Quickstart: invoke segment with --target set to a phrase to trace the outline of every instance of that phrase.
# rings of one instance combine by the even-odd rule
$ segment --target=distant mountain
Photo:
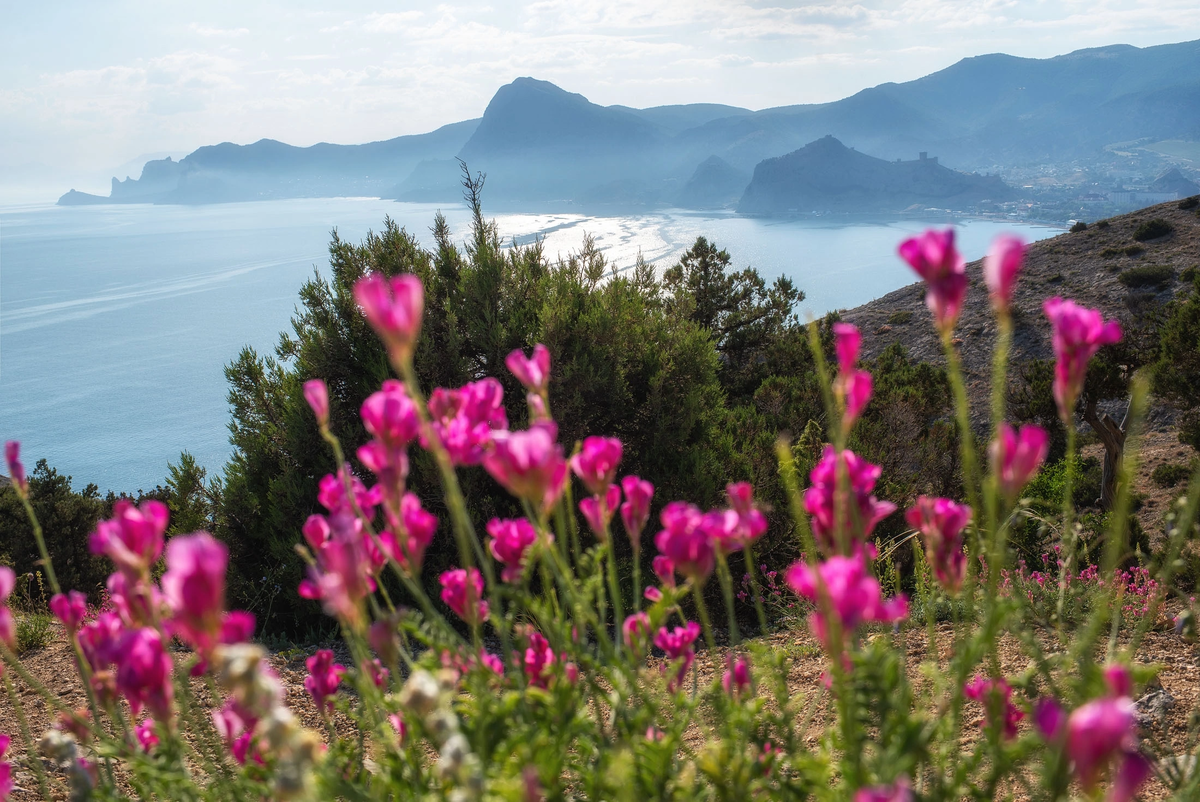
[[[910,159],[920,151],[939,154],[943,165],[963,170],[1069,163],[1099,157],[1106,145],[1137,140],[1200,140],[1200,41],[1141,48],[1123,45],[1083,50],[1044,60],[993,54],[970,58],[912,82],[883,84],[831,103],[779,107],[753,112],[738,107],[700,104],[635,109],[623,106],[600,106],[545,81],[522,77],[499,89],[480,119],[446,126],[431,133],[356,146],[320,145],[300,149],[267,139],[244,147],[228,143],[198,150],[177,162],[150,162],[137,182],[118,182],[110,198],[114,202],[189,202],[316,195],[379,194],[395,198],[450,201],[459,198],[457,156],[487,175],[490,201],[665,204],[677,201],[701,164],[714,156],[747,175],[763,160],[790,153],[829,133],[857,150],[889,160]]]
[[[751,178],[749,173],[739,170],[717,156],[711,156],[699,165],[679,194],[675,202],[681,208],[702,209],[714,209],[732,207],[737,204]]]
[[[849,149],[833,136],[827,136],[785,156],[764,160],[755,169],[753,178],[737,206],[737,212],[770,216],[830,211],[844,213],[871,212],[894,213],[913,207],[962,208],[985,200],[1004,201],[1013,197],[1013,191],[998,178],[963,173],[946,168],[922,152],[918,160],[889,162]]]
[[[1161,193],[1177,193],[1180,198],[1200,194],[1200,186],[1183,175],[1178,168],[1172,168],[1159,175],[1151,184],[1149,188],[1152,192]]]

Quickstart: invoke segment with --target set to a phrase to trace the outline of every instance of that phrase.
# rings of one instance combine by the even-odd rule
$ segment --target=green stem
[[[700,619],[706,642],[710,650],[715,650],[715,641],[711,626],[707,608],[700,585],[693,582],[692,589],[694,600],[696,604],[698,615]]]
[[[737,646],[740,641],[733,596],[732,580],[726,556],[722,553],[718,553],[718,576],[725,602],[729,631],[730,646]]]
[[[37,779],[41,796],[45,800],[51,799],[47,778],[41,762],[36,751],[22,703],[6,673],[3,678],[6,692],[12,705],[18,721],[20,732],[26,748],[26,762],[34,773]]]
[[[744,551],[747,570],[750,579],[753,597],[760,627],[760,636],[766,636],[768,632],[768,624],[757,574],[757,566],[755,560],[752,543],[747,542]]]
[[[1063,512],[1063,530],[1060,539],[1064,546],[1063,564],[1059,570],[1059,594],[1056,607],[1056,625],[1060,639],[1064,638],[1064,619],[1068,578],[1074,569],[1077,538],[1073,519],[1074,515],[1073,492],[1075,473],[1076,434],[1073,417],[1069,416],[1065,420],[1067,440],[1064,479]]]

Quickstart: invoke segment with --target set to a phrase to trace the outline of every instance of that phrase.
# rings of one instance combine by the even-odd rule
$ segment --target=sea
[[[372,198],[282,200],[198,206],[131,205],[72,207],[48,205],[0,206],[0,440],[19,439],[27,469],[43,458],[78,488],[93,482],[103,492],[149,490],[164,482],[168,466],[186,449],[214,476],[229,458],[227,387],[223,371],[245,345],[269,354],[295,313],[300,285],[315,272],[327,273],[330,234],[356,243],[390,217],[428,246],[434,217],[440,209],[458,241],[466,241],[471,218],[465,206],[402,203]],[[1012,231],[1031,241],[1061,233],[1059,228],[991,220],[903,219],[853,221],[829,218],[774,220],[744,217],[731,213],[666,210],[609,216],[577,213],[502,213],[494,216],[505,242],[526,244],[540,237],[550,258],[580,249],[589,234],[617,270],[630,269],[639,255],[663,270],[701,235],[728,251],[736,268],[753,267],[768,279],[788,275],[805,294],[801,316],[856,306],[910,283],[915,277],[896,255],[897,243],[929,226],[954,224],[967,259],[982,257],[995,234]]]

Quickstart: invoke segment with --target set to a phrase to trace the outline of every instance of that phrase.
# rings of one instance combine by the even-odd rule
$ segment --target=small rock
[[[1165,722],[1167,713],[1175,704],[1175,700],[1168,690],[1160,689],[1146,694],[1135,702],[1136,718],[1139,727],[1145,729],[1155,726],[1161,727]]]

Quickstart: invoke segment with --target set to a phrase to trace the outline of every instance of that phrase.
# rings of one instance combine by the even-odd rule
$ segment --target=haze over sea
[[[329,234],[335,226],[342,238],[356,243],[389,215],[428,246],[436,206],[342,197],[197,206],[0,207],[0,438],[21,440],[27,466],[44,457],[78,487],[93,481],[104,491],[149,490],[164,480],[168,463],[186,449],[214,475],[228,459],[226,384],[222,370],[245,344],[269,354],[294,312],[301,283],[317,269],[327,274]],[[754,266],[768,279],[787,274],[807,295],[801,315],[857,306],[914,280],[894,252],[899,240],[934,223],[912,220],[849,224],[827,220],[764,220],[719,213],[667,211],[631,216],[595,217],[578,214],[496,214],[502,236],[524,243],[543,236],[548,256],[570,253],[590,233],[618,269],[631,267],[638,253],[664,269],[701,234],[730,251],[735,268]],[[1012,230],[1033,241],[1059,233],[1053,228],[970,219],[958,223],[960,246],[969,260],[981,257],[995,233]],[[459,242],[466,238],[469,217],[464,207],[441,207]]]

